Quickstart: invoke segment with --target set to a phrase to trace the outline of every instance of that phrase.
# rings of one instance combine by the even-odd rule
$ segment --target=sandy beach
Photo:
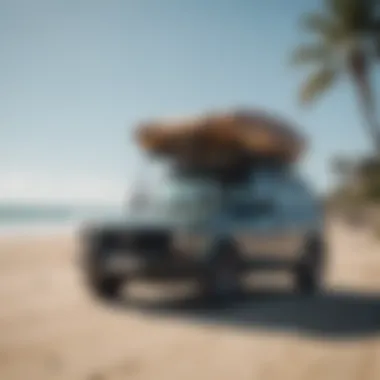
[[[167,380],[190,379],[331,380],[378,380],[380,376],[380,245],[365,233],[334,223],[329,230],[330,255],[326,277],[326,293],[311,299],[304,299],[282,290],[253,289],[252,296],[226,310],[207,310],[185,302],[177,304],[155,302],[155,307],[122,306],[110,307],[93,301],[82,284],[77,265],[78,246],[74,235],[68,234],[46,237],[4,237],[0,239],[0,379],[8,380],[81,379],[91,380],[116,379],[163,379]]]

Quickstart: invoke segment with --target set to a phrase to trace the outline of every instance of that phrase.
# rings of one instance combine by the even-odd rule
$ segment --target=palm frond
[[[323,40],[332,44],[336,43],[345,38],[347,32],[343,26],[339,19],[320,13],[311,13],[306,15],[302,19],[302,25],[304,29],[308,31],[316,34],[320,36]]]
[[[331,55],[331,49],[327,45],[323,44],[316,44],[312,45],[302,45],[296,48],[291,57],[291,63],[295,65],[313,64],[318,63],[325,62],[329,60]]]
[[[376,12],[376,8],[380,5],[378,0],[325,0],[327,8],[334,17],[338,19],[348,33],[354,33],[358,31],[370,31],[374,20],[374,16]]]
[[[366,2],[368,0],[325,0],[326,9],[332,14],[336,15],[339,18],[346,17],[353,13],[358,4]]]
[[[302,104],[308,104],[314,100],[320,95],[326,91],[332,85],[336,79],[337,75],[336,71],[330,68],[325,67],[317,71],[313,74],[310,77],[306,82],[302,88],[300,94],[300,100]]]

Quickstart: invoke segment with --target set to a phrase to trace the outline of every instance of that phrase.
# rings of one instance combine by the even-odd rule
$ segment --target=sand
[[[323,380],[380,379],[380,245],[364,232],[353,230],[334,222],[329,231],[330,256],[326,278],[326,294],[310,300],[278,290],[254,289],[248,299],[225,310],[204,310],[185,303],[175,309],[170,302],[143,312],[144,307],[119,305],[112,307],[94,301],[83,286],[77,264],[78,247],[74,235],[42,237],[10,237],[0,239],[0,379],[8,380],[81,379],[95,380],[108,379],[198,379]]]

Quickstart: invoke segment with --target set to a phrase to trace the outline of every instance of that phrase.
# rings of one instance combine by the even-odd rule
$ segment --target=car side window
[[[314,205],[312,196],[305,184],[297,178],[291,178],[285,182],[280,194],[280,206],[288,224],[292,223],[297,224],[307,223],[314,214]]]

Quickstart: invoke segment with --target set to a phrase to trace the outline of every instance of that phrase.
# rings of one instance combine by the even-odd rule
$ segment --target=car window
[[[269,197],[267,196],[275,197],[279,187],[283,181],[284,176],[282,172],[279,172],[271,170],[258,170],[257,172],[253,173],[251,183],[251,191],[253,196],[260,197]]]
[[[281,196],[282,196],[283,201],[292,207],[298,207],[296,208],[302,207],[310,203],[311,195],[307,188],[302,182],[297,179],[290,179],[285,182],[281,192],[282,192]]]
[[[290,177],[284,182],[280,192],[279,193],[279,205],[280,211],[287,225],[295,224],[296,225],[304,225],[312,221],[316,214],[316,206],[313,195],[309,188],[307,186],[300,178],[294,177]]]

